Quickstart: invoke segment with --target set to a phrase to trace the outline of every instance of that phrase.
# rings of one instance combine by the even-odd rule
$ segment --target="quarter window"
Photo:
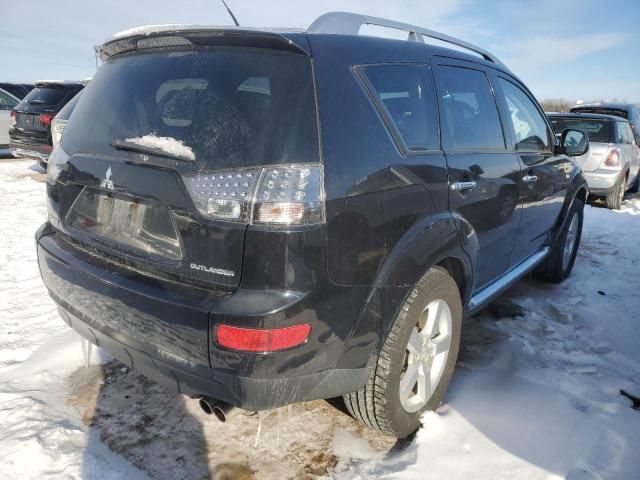
[[[617,134],[616,143],[621,144],[628,144],[632,143],[632,134],[630,131],[628,124],[621,122],[616,122],[616,126]]]
[[[9,110],[15,107],[17,104],[12,98],[2,92],[0,92],[0,110]]]
[[[510,125],[514,136],[516,150],[523,151],[551,151],[552,140],[547,124],[539,110],[527,94],[520,88],[511,82],[499,77],[499,82],[505,97],[509,112]]]
[[[480,71],[456,67],[440,67],[437,76],[438,95],[440,104],[443,145],[445,149],[454,150],[505,150],[504,137],[495,101],[486,74]]]
[[[384,116],[392,123],[407,149],[411,151],[438,149],[435,107],[432,84],[428,71],[425,66],[403,65],[379,65],[367,67],[363,69],[373,94],[377,97],[378,104]]]

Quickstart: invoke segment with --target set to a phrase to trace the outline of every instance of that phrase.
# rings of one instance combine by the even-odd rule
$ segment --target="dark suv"
[[[568,159],[589,149],[585,133],[565,130],[558,145],[544,113],[526,87],[491,54],[459,40],[417,27],[342,12],[321,17],[305,32],[203,27],[145,30],[109,41],[97,49],[104,62],[83,94],[48,165],[48,221],[36,234],[41,275],[64,320],[77,332],[129,366],[200,401],[204,410],[222,418],[238,409],[264,410],[303,400],[343,397],[349,411],[367,425],[402,438],[419,427],[419,414],[440,404],[453,372],[459,348],[462,321],[534,268],[541,277],[557,283],[570,275],[579,245],[587,186],[578,168]],[[408,30],[409,42],[356,35],[361,24],[380,24]],[[428,35],[470,50],[472,55],[423,43]]]
[[[594,103],[592,104],[582,104],[574,106],[570,110],[571,113],[578,113],[601,114],[617,116],[627,119],[629,121],[635,137],[636,143],[640,145],[640,104],[624,103]]]
[[[36,83],[34,87],[11,112],[11,120],[9,132],[11,153],[15,156],[22,156],[37,159],[43,167],[46,167],[46,162],[52,150],[51,122],[56,115],[78,92],[84,88],[84,84],[80,82],[41,81]]]

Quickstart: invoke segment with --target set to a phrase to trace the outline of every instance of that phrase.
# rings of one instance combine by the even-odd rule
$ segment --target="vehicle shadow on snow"
[[[326,475],[338,464],[338,458],[332,451],[335,436],[363,441],[372,453],[385,452],[394,447],[394,440],[368,430],[324,401],[309,402],[279,409],[263,415],[261,432],[256,445],[259,415],[241,415],[225,423],[221,423],[201,411],[196,401],[168,390],[116,361],[77,370],[70,378],[71,403],[82,413],[84,423],[92,428],[89,442],[103,443],[154,479],[212,479],[216,480],[283,479],[315,478]],[[93,467],[94,463],[90,457],[93,450],[89,444],[83,478],[95,478],[98,474]]]

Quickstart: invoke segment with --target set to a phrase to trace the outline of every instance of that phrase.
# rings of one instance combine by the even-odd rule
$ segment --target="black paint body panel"
[[[531,167],[543,180],[535,192],[523,191],[520,178],[527,167],[509,144],[502,153],[456,153],[440,150],[406,152],[384,120],[357,73],[358,65],[408,63],[422,66],[432,75],[431,57],[450,57],[507,74],[502,68],[464,54],[420,43],[335,35],[297,35],[296,40],[313,58],[326,212],[325,224],[282,228],[209,221],[198,215],[179,175],[189,167],[169,159],[133,160],[74,154],[56,183],[47,186],[50,220],[37,234],[39,264],[44,282],[68,324],[120,360],[188,395],[208,395],[251,410],[261,410],[297,401],[331,397],[356,390],[365,384],[369,365],[407,294],[433,265],[457,265],[461,295],[466,306],[474,290],[495,280],[520,258],[553,241],[574,196],[587,186],[582,176],[565,157],[551,157]],[[66,227],[62,220],[84,186],[100,187],[110,167],[114,190],[165,204],[173,216],[185,258],[179,262],[123,251],[110,244],[89,249],[86,237]],[[222,348],[215,342],[217,326],[222,323],[247,328],[269,328],[308,323],[313,327],[307,343],[291,349],[267,354],[243,353]],[[191,261],[234,271],[233,277],[212,277],[210,273],[187,268]],[[451,182],[477,180],[479,188],[468,195],[450,191]],[[507,198],[512,208],[503,209]]]

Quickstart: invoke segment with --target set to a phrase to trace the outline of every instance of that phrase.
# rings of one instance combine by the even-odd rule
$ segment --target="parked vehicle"
[[[10,93],[15,97],[21,100],[35,87],[30,84],[22,84],[16,83],[0,82],[0,89]]]
[[[203,409],[224,419],[241,409],[265,410],[305,400],[342,396],[352,416],[383,432],[403,438],[418,429],[420,412],[440,405],[456,364],[463,316],[473,314],[533,268],[541,278],[558,283],[570,275],[579,245],[587,183],[569,157],[586,153],[589,141],[583,132],[568,129],[557,144],[548,120],[527,88],[493,55],[465,42],[418,27],[360,15],[335,13],[320,17],[306,32],[192,27],[154,27],[108,41],[97,50],[104,63],[82,95],[49,164],[47,184],[49,219],[36,234],[41,275],[64,320],[77,332],[140,372],[199,400]],[[410,42],[357,35],[364,23],[408,30]],[[469,50],[470,54],[422,43],[422,37],[433,37]]]
[[[10,151],[15,156],[21,156],[36,159],[45,169],[48,157],[53,148],[51,130],[51,123],[56,114],[85,86],[80,82],[58,81],[41,81],[35,83],[35,88],[13,109],[11,114],[12,118],[9,131],[10,141]]]
[[[585,155],[574,157],[574,161],[581,167],[588,183],[591,195],[597,197],[604,197],[606,206],[611,209],[619,209],[626,191],[637,192],[640,187],[640,149],[637,145],[629,122],[622,117],[607,115],[567,113],[563,114],[548,114],[550,120],[555,133],[560,136],[565,129],[573,129],[582,131],[588,134],[590,142],[590,150]]]
[[[20,102],[17,98],[8,92],[0,88],[0,148],[7,148],[9,143],[9,137],[8,133],[10,121],[10,111]]]
[[[629,121],[635,137],[637,145],[640,145],[640,104],[620,103],[591,103],[589,104],[580,104],[575,106],[570,109],[570,113],[580,113],[601,114],[618,116],[626,119]]]
[[[80,91],[68,102],[52,120],[51,127],[52,145],[54,147],[60,142],[63,132],[74,109],[83,91]]]

